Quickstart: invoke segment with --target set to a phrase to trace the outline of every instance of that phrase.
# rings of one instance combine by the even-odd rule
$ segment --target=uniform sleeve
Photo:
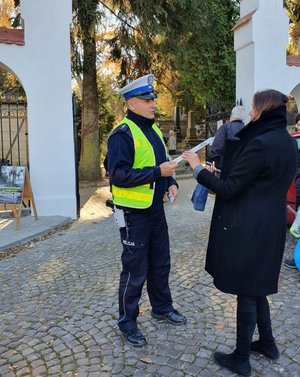
[[[134,162],[134,146],[132,137],[127,133],[122,131],[118,131],[111,135],[108,141],[108,165],[109,177],[112,184],[119,187],[133,187],[154,182],[156,180],[161,176],[161,172],[159,166],[147,167],[140,169],[135,169],[132,167]]]
[[[224,199],[232,199],[248,188],[249,186],[262,170],[264,167],[264,150],[262,142],[257,139],[251,141],[247,146],[237,161],[232,171],[226,179],[220,179],[215,176],[206,169],[202,169],[197,176],[197,182],[202,184]]]
[[[173,185],[176,185],[178,189],[179,187],[179,186],[176,180],[172,177],[167,177],[168,179],[168,188]]]

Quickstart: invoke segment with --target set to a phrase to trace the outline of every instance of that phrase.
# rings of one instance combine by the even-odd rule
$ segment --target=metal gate
[[[8,160],[10,165],[21,166],[27,166],[29,169],[28,144],[28,136],[27,113],[27,102],[23,99],[19,99],[18,94],[14,94],[13,91],[5,94],[5,97],[0,97],[0,160]]]
[[[215,135],[218,128],[219,122],[224,123],[229,120],[230,114],[232,109],[235,105],[230,101],[210,100],[206,100],[206,111],[205,120],[206,138],[208,138]]]
[[[218,127],[229,120],[230,114],[232,109],[235,105],[231,101],[213,100],[206,100],[205,126],[205,139],[206,139],[215,135],[217,131]],[[207,156],[209,152],[209,147],[206,147],[205,155]]]

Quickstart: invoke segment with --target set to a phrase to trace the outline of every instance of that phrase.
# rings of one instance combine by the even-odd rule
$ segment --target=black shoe
[[[284,265],[287,267],[294,269],[297,269],[297,267],[294,259],[285,259],[284,261]]]
[[[226,354],[218,352],[214,354],[214,358],[217,363],[221,366],[226,368],[235,373],[242,376],[250,376],[251,374],[251,366],[249,360],[249,358],[242,358],[240,357],[234,352],[230,354]]]
[[[124,332],[122,332],[123,335],[128,344],[133,347],[142,347],[147,344],[146,338],[143,335],[137,328]]]
[[[176,326],[182,325],[186,323],[186,317],[181,314],[176,310],[174,309],[173,311],[165,314],[157,314],[152,311],[151,314],[152,317],[161,321],[163,320],[173,325],[178,325]]]
[[[276,342],[268,343],[270,344],[265,344],[259,340],[251,343],[251,352],[259,353],[270,359],[271,359],[275,360],[279,358],[279,351],[275,343]]]

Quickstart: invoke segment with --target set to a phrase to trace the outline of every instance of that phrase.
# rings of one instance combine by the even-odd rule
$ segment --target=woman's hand
[[[206,163],[205,168],[211,172],[212,174],[214,172],[215,168],[213,164],[209,165],[211,164],[207,164]]]
[[[196,166],[201,165],[200,160],[198,154],[193,152],[187,151],[185,152],[183,152],[182,156],[184,160],[185,160],[189,163],[193,170]]]

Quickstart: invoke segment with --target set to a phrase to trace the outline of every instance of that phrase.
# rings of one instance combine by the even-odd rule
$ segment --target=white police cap
[[[154,75],[153,74],[149,74],[141,77],[131,82],[119,90],[119,94],[122,94],[126,100],[131,99],[129,98],[135,97],[146,100],[149,99],[153,99],[157,97],[155,93],[154,92],[153,83],[154,79]]]

